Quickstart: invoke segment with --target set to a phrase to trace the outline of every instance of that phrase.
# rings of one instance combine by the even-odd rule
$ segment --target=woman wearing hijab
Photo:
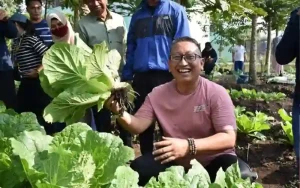
[[[86,50],[86,51],[91,53],[92,51],[80,38],[78,33],[75,33],[70,23],[62,12],[58,11],[54,11],[50,13],[47,16],[46,20],[50,28],[52,36],[53,41],[56,42],[66,42],[66,43],[75,45]]]
[[[70,23],[62,12],[58,11],[54,11],[50,13],[47,16],[46,20],[50,28],[51,34],[52,34],[52,38],[54,43],[59,42],[64,42],[70,44],[75,45],[85,50],[90,53],[92,53],[92,50],[80,39],[79,34],[75,33]],[[80,121],[88,124],[94,129],[96,129],[93,120],[92,116],[93,118],[92,110],[87,110],[85,117]]]

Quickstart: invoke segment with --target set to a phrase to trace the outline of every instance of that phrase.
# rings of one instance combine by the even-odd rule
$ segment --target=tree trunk
[[[252,15],[252,23],[251,40],[250,52],[249,71],[249,83],[254,84],[256,84],[257,78],[256,67],[257,49],[257,15]]]
[[[271,48],[271,44],[272,28],[272,19],[270,18],[269,22],[268,20],[267,31],[267,47],[266,56],[264,70],[267,71],[267,75],[270,75],[270,64]]]
[[[280,29],[276,28],[276,37],[280,36],[279,35],[279,30]]]

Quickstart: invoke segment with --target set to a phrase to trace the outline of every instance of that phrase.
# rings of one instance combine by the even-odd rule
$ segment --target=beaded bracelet
[[[187,141],[188,141],[189,149],[189,153],[192,155],[196,155],[196,149],[195,140],[192,138],[188,138]]]

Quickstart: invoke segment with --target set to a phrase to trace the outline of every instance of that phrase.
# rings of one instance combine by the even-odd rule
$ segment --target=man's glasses
[[[171,55],[170,57],[171,61],[175,62],[177,63],[182,61],[183,58],[186,62],[193,63],[197,58],[201,58],[201,56],[197,54],[187,54],[185,55]]]

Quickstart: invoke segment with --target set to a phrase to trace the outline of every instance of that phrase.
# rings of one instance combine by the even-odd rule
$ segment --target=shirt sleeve
[[[212,110],[211,116],[214,128],[216,132],[221,132],[229,130],[235,130],[237,129],[236,124],[236,120],[234,110],[234,106],[231,99],[229,95],[224,88],[220,88],[218,92],[215,92],[215,93],[211,99],[211,112]]]
[[[39,38],[35,37],[32,39],[35,41],[33,45],[33,47],[34,51],[38,53],[39,55],[43,56],[44,54],[48,49],[48,48]]]
[[[88,38],[86,34],[85,30],[80,22],[76,25],[75,29],[76,27],[75,31],[78,32],[79,36],[82,40],[82,41],[88,45],[89,46],[90,46],[89,43]]]
[[[135,115],[135,117],[142,118],[155,121],[155,115],[153,107],[150,100],[149,95],[148,95],[145,100],[143,104],[140,108]]]

